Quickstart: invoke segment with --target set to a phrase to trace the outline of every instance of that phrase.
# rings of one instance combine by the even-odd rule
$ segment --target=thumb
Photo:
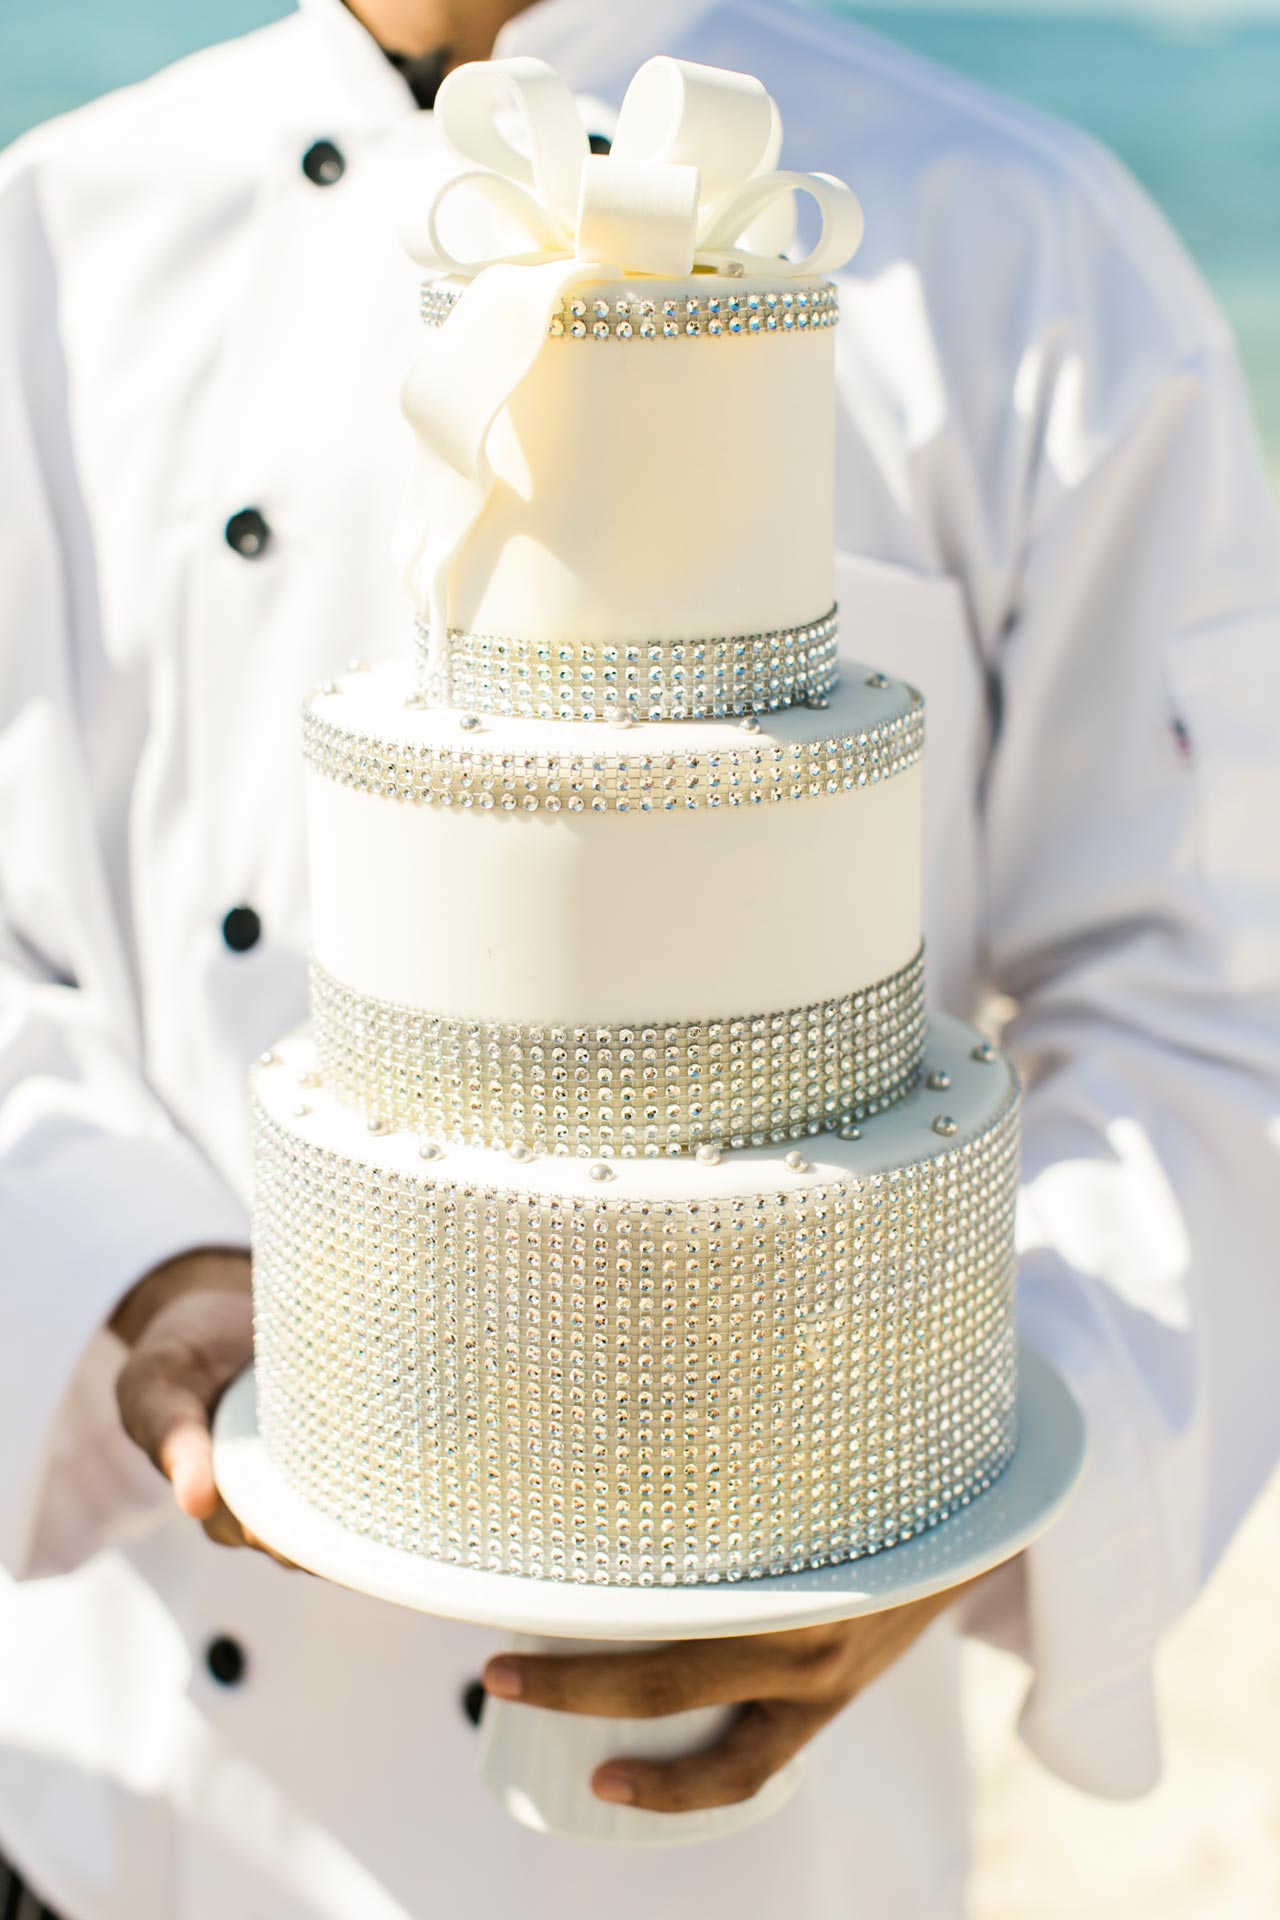
[[[169,1404],[164,1429],[157,1448],[156,1463],[171,1483],[177,1505],[189,1517],[202,1521],[211,1518],[219,1508],[220,1499],[214,1478],[209,1415],[195,1394],[175,1389]]]
[[[197,1386],[193,1362],[174,1348],[150,1353],[139,1348],[126,1363],[117,1381],[117,1399],[125,1431],[171,1483],[178,1506],[192,1518],[207,1519],[216,1509],[218,1497],[213,1477],[207,1372]]]
[[[179,1509],[194,1519],[207,1520],[219,1510],[219,1494],[214,1480],[210,1416],[225,1386],[239,1369],[235,1358],[184,1340],[164,1339],[152,1343],[145,1337],[122,1368],[117,1384],[117,1398],[124,1429],[171,1483]]]

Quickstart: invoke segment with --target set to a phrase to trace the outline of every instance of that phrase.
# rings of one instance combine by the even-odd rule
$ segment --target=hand
[[[736,1705],[741,1709],[718,1742],[709,1748],[665,1762],[618,1757],[595,1770],[591,1787],[599,1798],[655,1811],[678,1812],[722,1806],[749,1799],[846,1705],[891,1666],[965,1588],[960,1587],[893,1609],[828,1626],[717,1640],[682,1641],[642,1652],[571,1656],[503,1654],[489,1661],[482,1676],[487,1690],[497,1697],[561,1711],[622,1718],[646,1718],[717,1705]]]
[[[252,1312],[249,1256],[238,1251],[204,1250],[184,1254],[152,1271],[129,1292],[109,1324],[132,1350],[117,1380],[117,1398],[125,1431],[170,1481],[178,1508],[200,1522],[209,1538],[221,1545],[253,1547],[282,1559],[245,1530],[221,1499],[213,1475],[211,1418],[223,1391],[252,1358]]]

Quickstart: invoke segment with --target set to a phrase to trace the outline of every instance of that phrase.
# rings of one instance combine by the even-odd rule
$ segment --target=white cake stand
[[[1055,1370],[1024,1345],[1019,1358],[1019,1441],[1013,1460],[993,1487],[938,1527],[883,1553],[837,1565],[747,1581],[670,1587],[612,1587],[516,1577],[444,1564],[360,1538],[314,1509],[282,1480],[267,1457],[258,1433],[253,1370],[233,1382],[218,1408],[214,1435],[215,1472],[222,1496],[248,1529],[294,1563],[350,1589],[427,1613],[505,1630],[521,1650],[591,1651],[612,1640],[640,1644],[786,1630],[843,1620],[893,1607],[960,1585],[1014,1557],[1053,1521],[1079,1478],[1085,1458],[1084,1423],[1076,1402]],[[669,1844],[737,1832],[781,1807],[799,1782],[799,1762],[793,1762],[748,1803],[699,1813],[659,1814],[605,1803],[590,1793],[590,1773],[606,1759],[625,1755],[664,1758],[695,1750],[715,1740],[734,1710],[714,1708],[649,1720],[617,1720],[566,1715],[489,1698],[481,1725],[481,1776],[509,1812],[529,1826],[571,1837],[627,1844]]]

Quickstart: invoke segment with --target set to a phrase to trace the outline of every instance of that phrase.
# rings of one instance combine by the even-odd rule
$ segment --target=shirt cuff
[[[1133,1362],[1113,1340],[1097,1287],[1050,1250],[1038,1250],[1024,1260],[1019,1286],[1019,1329],[1030,1345],[1063,1375],[1085,1413],[1088,1454],[1080,1482],[1057,1520],[1013,1562],[980,1584],[963,1605],[962,1622],[967,1632],[1026,1661],[1032,1678],[1018,1721],[1019,1735],[1042,1764],[1077,1788],[1103,1797],[1126,1798],[1147,1792],[1160,1777],[1161,1752],[1153,1667],[1160,1639],[1183,1602],[1162,1531],[1159,1503],[1134,1406],[1141,1400],[1141,1385],[1125,1377]]]
[[[0,1559],[16,1577],[68,1570],[130,1529],[168,1497],[166,1485],[124,1433],[114,1408],[114,1384],[125,1350],[105,1326],[118,1303],[136,1282],[164,1261],[201,1246],[248,1246],[248,1212],[192,1146],[178,1135],[160,1141],[95,1134],[80,1136],[49,1157],[45,1166],[0,1196],[12,1281],[4,1304],[10,1337],[0,1346],[0,1397],[10,1442],[0,1457]]]

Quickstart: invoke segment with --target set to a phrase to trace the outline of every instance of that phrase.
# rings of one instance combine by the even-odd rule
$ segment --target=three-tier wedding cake
[[[733,1580],[868,1555],[937,1524],[989,1485],[1015,1447],[1014,1245],[1018,1091],[1004,1055],[955,1019],[925,1020],[921,942],[922,700],[906,683],[838,656],[833,586],[834,284],[862,231],[857,200],[835,179],[777,172],[778,114],[757,81],[663,59],[644,67],[627,95],[610,156],[593,156],[571,94],[538,62],[460,68],[441,89],[436,119],[469,168],[441,189],[413,242],[434,270],[423,297],[424,343],[404,395],[418,450],[400,541],[419,620],[418,661],[350,671],[309,698],[305,720],[313,916],[312,1023],[256,1069],[256,1357],[260,1430],[273,1466],[312,1507],[361,1538],[490,1572],[620,1585]],[[816,201],[819,235],[803,260],[784,256],[797,195]],[[893,635],[857,632],[846,645],[872,654]]]

